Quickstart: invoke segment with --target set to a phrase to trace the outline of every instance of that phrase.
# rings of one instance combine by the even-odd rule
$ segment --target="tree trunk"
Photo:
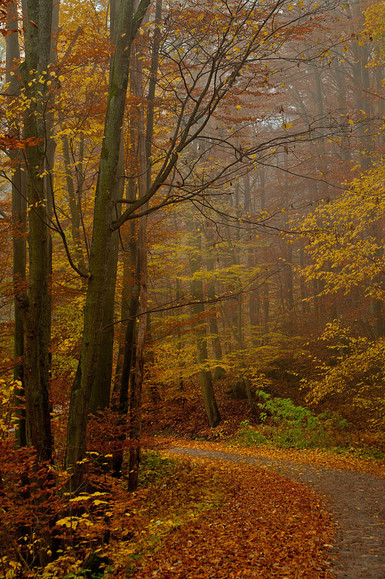
[[[90,412],[95,413],[99,412],[108,407],[110,402],[113,360],[114,330],[115,293],[118,261],[119,245],[119,231],[112,232],[110,256],[108,262],[108,269],[106,277],[105,299],[103,317],[102,340],[98,360],[98,365],[92,389],[90,401]],[[115,186],[111,194],[113,211],[112,219],[118,218],[120,212],[117,200],[122,199],[124,194],[124,176],[125,169],[124,162],[125,158],[124,143],[123,137],[121,135]],[[110,5],[111,9],[110,26],[110,39],[113,46],[116,42],[116,38],[119,28],[119,14],[121,6],[121,0],[113,0]]]
[[[49,378],[50,310],[51,306],[49,281],[51,268],[50,250],[51,246],[49,231],[47,225],[49,219],[46,180],[41,177],[46,167],[46,152],[47,138],[45,118],[47,84],[38,82],[50,62],[51,46],[52,0],[27,0],[28,19],[25,46],[25,61],[22,68],[22,82],[28,101],[24,114],[24,137],[38,142],[39,144],[27,146],[25,152],[28,176],[29,232],[29,289],[22,302],[22,312],[24,332],[24,369],[26,412],[26,440],[28,445],[35,448],[39,459],[50,460],[52,451],[52,439],[50,423]]]
[[[80,271],[86,273],[87,270],[81,241],[81,217],[80,190],[76,196],[74,181],[72,172],[68,139],[66,135],[63,135],[62,140],[63,155],[66,177],[66,182],[71,220],[71,229],[76,265]]]
[[[138,261],[139,265],[138,269],[140,273],[139,282],[140,286],[139,299],[139,319],[136,339],[135,356],[135,371],[131,381],[130,400],[130,430],[129,473],[128,486],[131,491],[136,490],[138,483],[140,456],[140,442],[142,421],[141,417],[142,401],[142,391],[144,376],[144,353],[147,322],[146,314],[147,302],[147,260],[146,231],[147,217],[142,217],[139,224],[138,239]]]
[[[130,383],[129,417],[130,421],[129,435],[130,441],[128,487],[130,491],[136,490],[138,483],[140,456],[140,442],[142,422],[142,394],[144,375],[144,355],[147,320],[146,310],[147,306],[147,216],[142,216],[139,221],[137,243],[136,276],[135,285],[137,289],[133,295],[133,300],[137,299],[135,317],[132,321],[136,324],[136,315],[139,320],[137,326],[136,336],[132,335],[133,341],[131,348],[131,355],[130,366],[134,368]],[[148,154],[152,154],[150,149],[146,147],[146,131],[143,107],[140,107],[135,120],[137,139],[137,177],[139,198],[143,197],[150,186],[147,169],[149,162]],[[144,102],[142,54],[136,46],[133,57],[133,70],[131,74],[131,87],[133,93],[140,101]]]
[[[119,24],[115,50],[111,60],[109,90],[103,142],[100,160],[94,212],[93,231],[90,259],[90,271],[84,315],[84,326],[81,356],[81,376],[80,383],[74,383],[71,395],[67,434],[66,465],[74,473],[73,488],[78,489],[82,479],[82,470],[79,466],[79,461],[85,456],[89,405],[93,385],[95,377],[102,339],[108,265],[112,249],[112,232],[113,194],[116,184],[121,136],[129,71],[130,51],[133,39],[151,0],[142,0],[134,17],[134,0],[128,0],[121,3],[119,14]]]
[[[99,412],[108,407],[110,402],[113,361],[114,329],[115,293],[118,261],[119,239],[119,231],[112,232],[110,255],[107,266],[107,271],[105,291],[105,300],[103,318],[102,338],[97,370],[91,393],[90,404],[90,412],[94,413]],[[113,201],[123,198],[124,184],[124,143],[122,138],[121,143],[118,162],[116,188],[112,193]],[[117,217],[116,213],[113,218]]]
[[[15,323],[14,328],[14,355],[15,359],[14,374],[14,379],[18,385],[15,395],[15,404],[17,411],[16,438],[18,447],[26,446],[24,395],[24,369],[23,365],[24,337],[20,299],[23,295],[26,281],[26,235],[27,185],[25,171],[22,171],[22,157],[18,151],[11,150],[10,157],[15,166],[12,181],[12,211],[13,233],[13,260],[14,310]],[[7,30],[11,33],[6,35],[6,81],[10,95],[20,94],[20,86],[17,75],[11,73],[18,69],[20,57],[18,34],[18,17],[16,3],[12,1],[6,5],[7,13]],[[20,136],[20,127],[11,122],[10,133]]]
[[[200,383],[209,424],[212,428],[216,426],[220,423],[220,416],[215,396],[211,371],[207,366],[208,361],[207,340],[205,324],[205,320],[202,320],[205,310],[203,300],[203,286],[202,281],[194,276],[201,268],[201,233],[192,220],[188,225],[191,236],[192,250],[189,259],[192,278],[191,285],[191,292],[193,303],[191,307],[192,313],[198,325],[196,332],[197,354],[200,369],[199,373]]]
[[[221,364],[223,357],[222,349],[218,326],[217,313],[215,303],[216,291],[215,268],[215,262],[212,253],[213,239],[214,241],[213,232],[209,230],[210,231],[206,231],[207,249],[206,267],[209,274],[211,276],[207,288],[207,297],[213,304],[210,309],[209,326],[209,330],[211,337],[212,346],[215,358],[219,364],[215,366],[214,373],[214,381],[222,379],[225,377],[226,373]]]
[[[125,288],[127,303],[127,322],[124,346],[124,353],[118,409],[121,415],[121,423],[130,409],[130,430],[129,434],[131,442],[129,464],[129,478],[128,482],[130,490],[136,490],[138,482],[140,458],[141,413],[142,390],[144,371],[144,354],[145,338],[148,316],[145,312],[147,305],[147,252],[146,237],[147,217],[141,217],[139,224],[137,237],[134,222],[131,224],[128,257],[125,270],[127,277],[127,268],[134,281],[129,293]],[[136,178],[139,198],[151,188],[151,161],[154,114],[154,104],[156,80],[157,75],[160,32],[158,25],[161,21],[162,1],[157,0],[155,19],[156,26],[151,61],[149,90],[147,100],[147,113],[145,133],[143,107],[139,109],[137,117],[132,119],[131,128],[131,148],[137,146],[136,155],[134,151],[133,158],[137,160],[136,167]],[[135,51],[133,57],[135,61],[130,79],[132,93],[139,99],[144,101],[142,60],[140,52]],[[120,476],[123,459],[123,448],[114,453],[114,476]],[[131,190],[131,199],[135,199],[135,191]],[[136,327],[139,314],[139,328]],[[128,395],[130,384],[130,398]]]
[[[258,323],[260,315],[260,298],[258,288],[258,286],[249,293],[248,305],[250,326],[250,334],[252,343],[255,344],[258,336]],[[248,227],[247,241],[248,245],[247,252],[247,265],[250,271],[256,270],[256,249],[252,242],[253,237],[255,237],[252,226]],[[244,186],[245,212],[246,216],[253,214],[252,207],[251,186],[250,181],[250,175],[247,173],[244,178]],[[253,286],[257,286],[257,278],[254,276]]]

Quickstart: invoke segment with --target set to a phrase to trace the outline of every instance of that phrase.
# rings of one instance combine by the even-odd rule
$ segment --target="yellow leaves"
[[[73,503],[77,502],[86,501],[90,499],[90,497],[88,495],[84,496],[85,495],[81,495],[70,499],[70,502],[74,502]]]
[[[282,126],[283,130],[287,130],[294,125],[292,124],[294,123],[289,123],[283,122],[281,126]]]
[[[361,177],[354,180],[346,192],[332,201],[324,201],[303,221],[301,228],[305,237],[311,238],[306,250],[312,259],[312,264],[301,271],[308,280],[322,279],[324,283],[323,294],[341,292],[346,294],[359,285],[364,295],[383,299],[384,291],[375,281],[385,266],[385,260],[382,253],[383,238],[375,239],[372,228],[382,217],[385,211],[385,200],[383,185],[385,178],[385,163],[380,163]],[[361,168],[356,165],[353,170]]]
[[[91,494],[85,493],[79,495],[70,499],[69,501],[73,503],[90,500],[90,499],[94,499],[95,497],[104,496],[106,495],[106,493],[97,491]],[[96,504],[95,500],[94,502],[93,500],[94,504]],[[79,463],[81,462],[83,461],[79,461]]]
[[[236,109],[239,110],[243,109],[242,108],[242,106],[238,104],[237,106],[236,104]]]
[[[372,66],[376,66],[380,65],[384,62],[385,48],[385,2],[382,0],[371,4],[365,11],[365,27],[363,35],[363,38],[366,42],[374,40],[376,50],[372,52],[372,58],[370,64]],[[364,40],[359,40],[365,44]]]
[[[94,523],[88,519],[88,515],[85,514],[80,517],[74,516],[70,516],[60,519],[56,522],[56,526],[63,527],[69,529],[73,529],[73,530],[77,529],[79,525],[90,527],[94,526]]]
[[[74,521],[72,517],[66,517],[56,521],[56,526],[63,526],[68,528],[72,528],[72,527],[76,528],[77,524],[78,523]]]
[[[5,579],[15,579],[20,576],[20,574],[22,567],[21,563],[13,560],[9,560],[6,556],[0,557],[1,566],[3,570]]]

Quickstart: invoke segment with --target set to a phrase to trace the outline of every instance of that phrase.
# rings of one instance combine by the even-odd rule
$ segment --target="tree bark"
[[[201,234],[198,228],[191,219],[188,225],[191,237],[192,250],[189,257],[190,269],[192,278],[191,283],[191,294],[193,302],[191,308],[192,313],[198,325],[196,329],[197,359],[200,366],[199,375],[200,383],[206,412],[210,427],[214,427],[218,425],[221,419],[215,396],[211,371],[208,366],[208,355],[206,329],[204,325],[207,321],[202,319],[204,315],[205,311],[203,300],[203,285],[201,280],[193,275],[201,270]]]
[[[129,72],[130,52],[132,42],[151,0],[142,0],[135,14],[133,0],[121,1],[119,16],[119,24],[115,50],[111,60],[109,90],[103,142],[100,160],[94,212],[93,231],[90,259],[90,272],[84,316],[84,326],[81,356],[81,382],[75,382],[72,388],[67,432],[66,465],[74,474],[73,481],[73,488],[78,489],[82,479],[82,470],[79,466],[79,462],[85,455],[89,404],[100,352],[103,330],[103,318],[106,295],[108,264],[112,249],[112,232],[113,192],[116,185],[118,162]]]
[[[50,61],[51,51],[52,0],[27,0],[26,5],[28,16],[26,27],[25,52],[25,61],[22,67],[22,82],[28,102],[24,112],[24,137],[37,143],[26,147],[25,153],[28,175],[29,233],[29,286],[27,294],[23,296],[22,311],[24,334],[24,370],[26,413],[26,443],[36,449],[38,459],[50,460],[52,455],[52,437],[50,424],[49,381],[50,303],[50,263],[50,237],[48,227],[48,198],[45,179],[41,177],[46,167],[46,158],[47,130],[44,113],[47,101],[47,89],[45,81],[40,82]]]
[[[13,233],[13,265],[14,305],[14,355],[15,359],[14,374],[14,379],[18,385],[15,394],[15,402],[17,418],[16,429],[16,440],[19,447],[26,445],[24,394],[24,368],[23,364],[24,342],[24,335],[20,302],[25,290],[26,276],[26,232],[27,188],[26,175],[22,168],[22,158],[19,151],[11,150],[9,156],[14,165],[14,172],[12,178],[12,211]],[[18,16],[16,2],[11,2],[6,5],[7,14],[6,57],[6,81],[9,95],[15,95],[20,93],[20,83],[16,73],[19,67],[20,55],[18,35]],[[20,137],[20,127],[15,122],[11,122],[10,130],[16,137]]]
[[[74,249],[76,264],[79,270],[85,273],[87,270],[82,246],[81,239],[81,216],[80,195],[80,191],[76,195],[73,176],[71,168],[70,152],[68,139],[65,134],[62,138],[63,157],[66,177],[66,182],[71,220],[71,231]]]
[[[90,403],[90,413],[97,413],[108,407],[110,402],[113,361],[114,329],[115,293],[118,263],[119,243],[119,231],[112,232],[110,256],[108,262],[108,269],[106,277],[106,290],[103,317],[103,322],[102,337],[97,370],[92,388]],[[117,170],[117,174],[114,187],[112,192],[113,212],[112,219],[116,219],[120,213],[120,206],[116,203],[118,199],[122,199],[124,194],[124,176],[125,168],[124,164],[125,156],[123,136],[121,134]],[[110,23],[110,41],[115,46],[117,38],[116,36],[119,30],[119,15],[121,7],[121,0],[112,0],[110,4],[111,10]]]
[[[209,226],[205,231],[207,251],[206,264],[207,270],[210,276],[210,280],[207,289],[207,296],[209,301],[213,302],[211,309],[209,320],[209,330],[211,337],[212,348],[216,359],[218,363],[214,369],[214,381],[219,380],[224,378],[226,374],[225,370],[221,364],[223,359],[223,355],[218,325],[217,313],[215,303],[216,291],[215,268],[215,260],[213,254],[214,234]]]

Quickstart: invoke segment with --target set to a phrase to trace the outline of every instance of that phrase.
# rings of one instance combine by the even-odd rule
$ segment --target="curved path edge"
[[[318,467],[281,460],[246,456],[230,452],[198,449],[186,447],[174,447],[167,449],[167,453],[176,454],[249,464],[262,468],[268,468],[295,480],[311,486],[324,497],[327,506],[331,511],[338,526],[336,541],[331,553],[334,561],[331,571],[338,577],[353,579],[385,579],[385,479],[370,474]]]

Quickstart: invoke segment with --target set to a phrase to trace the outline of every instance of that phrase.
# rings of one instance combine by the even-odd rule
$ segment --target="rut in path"
[[[336,576],[351,579],[385,579],[385,479],[369,474],[318,467],[273,459],[248,457],[228,452],[175,447],[166,452],[250,464],[262,467],[266,467],[312,487],[323,496],[338,526],[338,532],[332,554],[334,561],[331,570]]]

